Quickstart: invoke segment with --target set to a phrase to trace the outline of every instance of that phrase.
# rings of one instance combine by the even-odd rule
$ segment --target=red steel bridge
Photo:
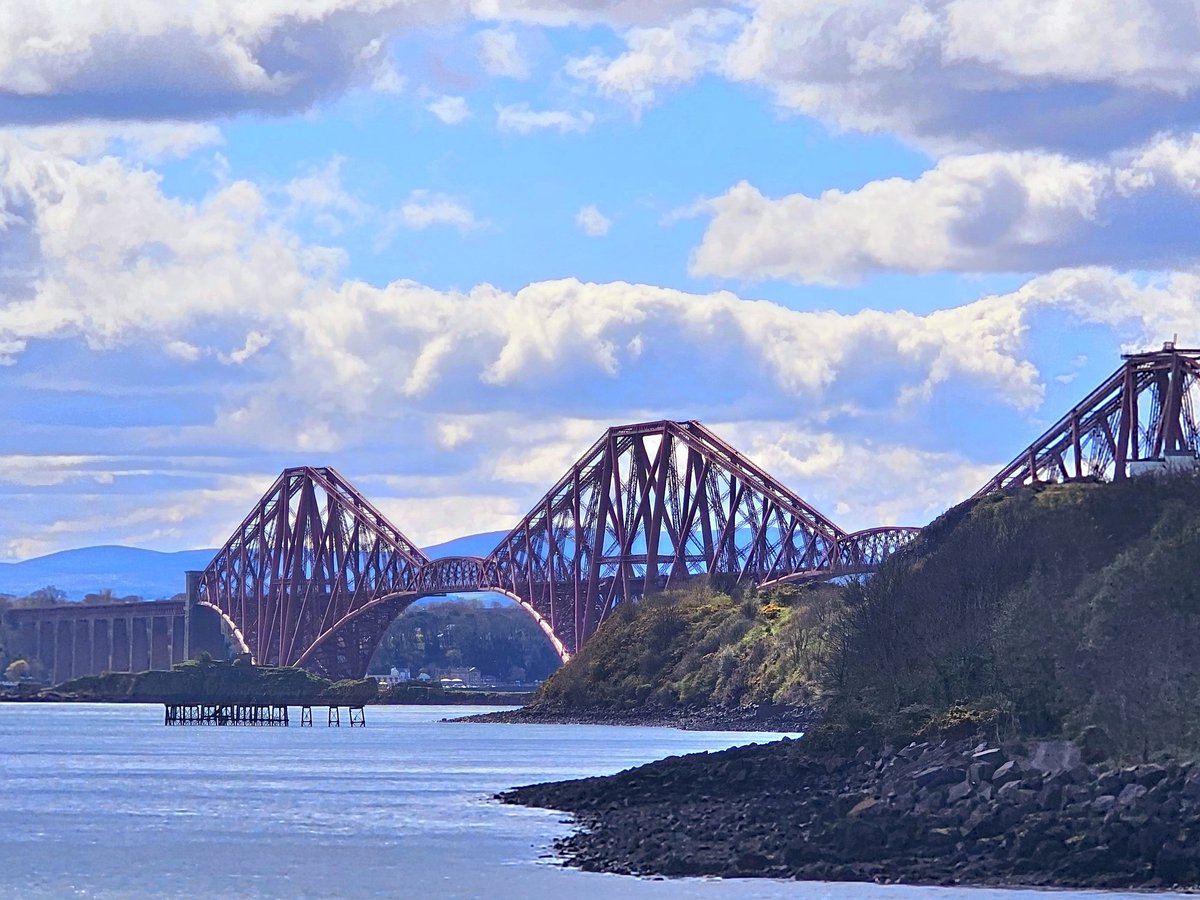
[[[1089,479],[1120,480],[1137,475],[1196,470],[1200,436],[1197,421],[1200,386],[1200,350],[1177,348],[1169,342],[1159,351],[1126,355],[1116,371],[976,492],[975,497],[1023,484]]]
[[[698,422],[659,421],[609,428],[487,556],[430,559],[344,478],[330,467],[285,469],[204,571],[189,574],[183,639],[165,642],[159,656],[194,653],[202,628],[214,632],[219,621],[229,640],[263,664],[296,664],[333,677],[361,677],[388,625],[409,605],[423,596],[479,591],[500,592],[515,600],[536,620],[564,660],[572,656],[619,605],[705,575],[724,585],[765,585],[869,572],[918,533],[916,528],[877,528],[850,535]],[[1147,474],[1200,471],[1197,396],[1200,391],[1200,352],[1167,345],[1160,351],[1125,356],[1119,369],[980,488],[975,497],[1030,483],[1092,479],[1117,480]],[[124,607],[101,621],[86,607],[62,609],[8,611],[13,623],[35,638],[48,669],[83,674],[91,659],[155,659],[145,648],[170,630],[130,618]]]
[[[564,660],[571,657],[617,606],[703,575],[729,585],[760,585],[869,572],[919,531],[914,528],[880,528],[850,535],[698,422],[659,421],[609,428],[487,556],[430,559],[334,469],[306,467],[285,469],[190,589],[194,603],[217,613],[240,648],[262,664],[302,666],[331,677],[362,677],[388,625],[408,606],[423,596],[479,591],[501,592],[519,603],[537,622]]]

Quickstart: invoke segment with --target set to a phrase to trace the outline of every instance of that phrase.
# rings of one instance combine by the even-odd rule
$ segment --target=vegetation
[[[176,664],[171,671],[149,671],[138,673],[107,673],[79,678],[56,686],[52,694],[86,700],[109,701],[148,701],[206,703],[335,703],[345,705],[369,702],[377,697],[378,687],[374,680],[345,680],[333,682],[298,668],[253,666],[245,656],[229,662],[214,661],[202,654],[201,658]]]
[[[669,593],[617,611],[574,660],[545,685],[538,699],[569,706],[635,709],[639,704],[736,706],[752,703],[819,704],[827,708],[824,734],[864,738],[989,727],[1002,736],[1090,736],[1120,755],[1143,755],[1147,750],[1200,751],[1200,478],[1135,479],[1115,484],[1088,482],[1028,487],[964,503],[948,511],[868,581],[730,595],[704,585]]]
[[[961,504],[935,521],[912,547],[889,562],[868,584],[847,591],[848,613],[838,651],[831,659],[830,685],[838,696],[833,718],[844,723],[900,728],[966,708],[994,719],[998,728],[1014,734],[1077,735],[1092,725],[1103,729],[1123,754],[1151,749],[1200,750],[1200,478],[1134,479],[1116,484],[1076,483],[1025,488]]]
[[[451,668],[476,666],[484,676],[492,676],[503,682],[544,680],[559,667],[559,659],[549,641],[529,615],[515,605],[486,605],[478,600],[457,600],[412,607],[392,624],[376,652],[369,671],[385,675],[392,667],[409,670],[415,678],[422,671],[435,675]]]
[[[574,706],[628,710],[647,703],[659,706],[742,706],[756,703],[807,704],[820,695],[822,673],[841,619],[841,590],[835,586],[784,587],[766,592],[723,593],[706,584],[698,584],[619,608],[571,662],[561,670],[539,691],[538,700]]]
[[[18,681],[30,677],[31,671],[31,667],[27,660],[21,659],[16,659],[4,669],[6,681]]]

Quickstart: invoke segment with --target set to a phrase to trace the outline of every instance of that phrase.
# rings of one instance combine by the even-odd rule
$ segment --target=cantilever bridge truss
[[[218,611],[234,639],[261,664],[298,664],[333,677],[361,677],[389,622],[419,597],[466,591],[496,591],[509,595],[533,616],[564,659],[575,653],[617,606],[699,576],[709,576],[728,584],[766,584],[868,572],[915,535],[917,528],[884,528],[848,534],[698,422],[663,421],[610,428],[487,556],[429,559],[334,469],[304,467],[285,470],[201,575],[196,600]]]
[[[1087,479],[1122,480],[1129,476],[1181,467],[1194,468],[1200,440],[1197,417],[1200,394],[1200,350],[1177,349],[1169,343],[1162,350],[1124,356],[1122,366],[976,492],[976,497],[1021,484]]]

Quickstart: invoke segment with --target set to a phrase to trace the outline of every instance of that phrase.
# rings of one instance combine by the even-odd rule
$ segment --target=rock
[[[1036,743],[1033,747],[1027,762],[1029,766],[1045,775],[1050,775],[1069,770],[1081,761],[1081,750],[1073,741],[1043,741]]]
[[[997,768],[991,777],[991,781],[993,785],[998,787],[1011,781],[1017,781],[1021,778],[1023,771],[1017,760],[1010,760]]]
[[[947,804],[953,805],[969,796],[973,790],[973,785],[968,781],[964,781],[950,787],[947,796]]]
[[[1193,771],[1187,777],[1184,782],[1181,793],[1185,798],[1193,800],[1200,800],[1200,771]]]
[[[1090,805],[1093,811],[1100,814],[1105,814],[1114,807],[1117,801],[1117,797],[1111,794],[1105,794],[1095,798]]]
[[[1166,778],[1168,774],[1166,769],[1162,766],[1154,764],[1149,764],[1136,767],[1133,774],[1136,783],[1149,789],[1158,784]]]
[[[996,798],[1003,802],[1011,801],[1022,791],[1021,782],[1018,780],[1012,780],[1001,785],[996,792]]]
[[[1120,807],[1128,807],[1134,804],[1148,793],[1148,789],[1141,784],[1136,783],[1132,783],[1125,786],[1117,797],[1116,805]]]
[[[879,801],[873,797],[868,797],[863,799],[853,806],[846,815],[849,817],[855,817],[878,805]]]
[[[1170,843],[1163,845],[1158,852],[1154,865],[1154,873],[1165,885],[1192,885],[1196,881],[1198,869],[1197,851],[1195,847],[1182,848]]]
[[[914,811],[923,815],[928,815],[942,808],[945,803],[945,792],[941,790],[931,790],[918,800],[914,807]]]
[[[980,808],[972,812],[962,826],[960,832],[963,837],[973,840],[979,840],[994,837],[1002,833],[1003,828],[999,820],[990,808]]]
[[[1038,802],[1039,808],[1045,811],[1052,811],[1056,812],[1062,807],[1064,794],[1062,785],[1057,783],[1049,783],[1042,788],[1038,798]]]
[[[1118,750],[1115,742],[1107,730],[1097,725],[1090,725],[1082,731],[1078,740],[1078,744],[1083,762],[1093,764],[1105,761],[1114,757]]]
[[[927,789],[954,783],[962,779],[964,775],[964,771],[958,767],[942,765],[933,765],[916,773],[913,778],[918,788]]]

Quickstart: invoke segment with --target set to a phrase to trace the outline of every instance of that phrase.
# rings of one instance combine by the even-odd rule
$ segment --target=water
[[[755,880],[649,880],[563,869],[549,854],[552,841],[570,830],[561,814],[500,805],[489,799],[494,792],[525,783],[608,773],[665,756],[775,739],[773,735],[598,726],[527,726],[448,724],[437,720],[464,712],[461,707],[370,707],[367,729],[269,728],[163,727],[161,706],[0,704],[0,752],[4,752],[0,796],[0,897],[47,898],[210,897],[280,898],[339,897],[520,898],[542,897],[749,898],[795,897],[869,900],[1029,898],[1030,892],[818,884]],[[1076,893],[1072,897],[1111,897],[1115,895]]]

